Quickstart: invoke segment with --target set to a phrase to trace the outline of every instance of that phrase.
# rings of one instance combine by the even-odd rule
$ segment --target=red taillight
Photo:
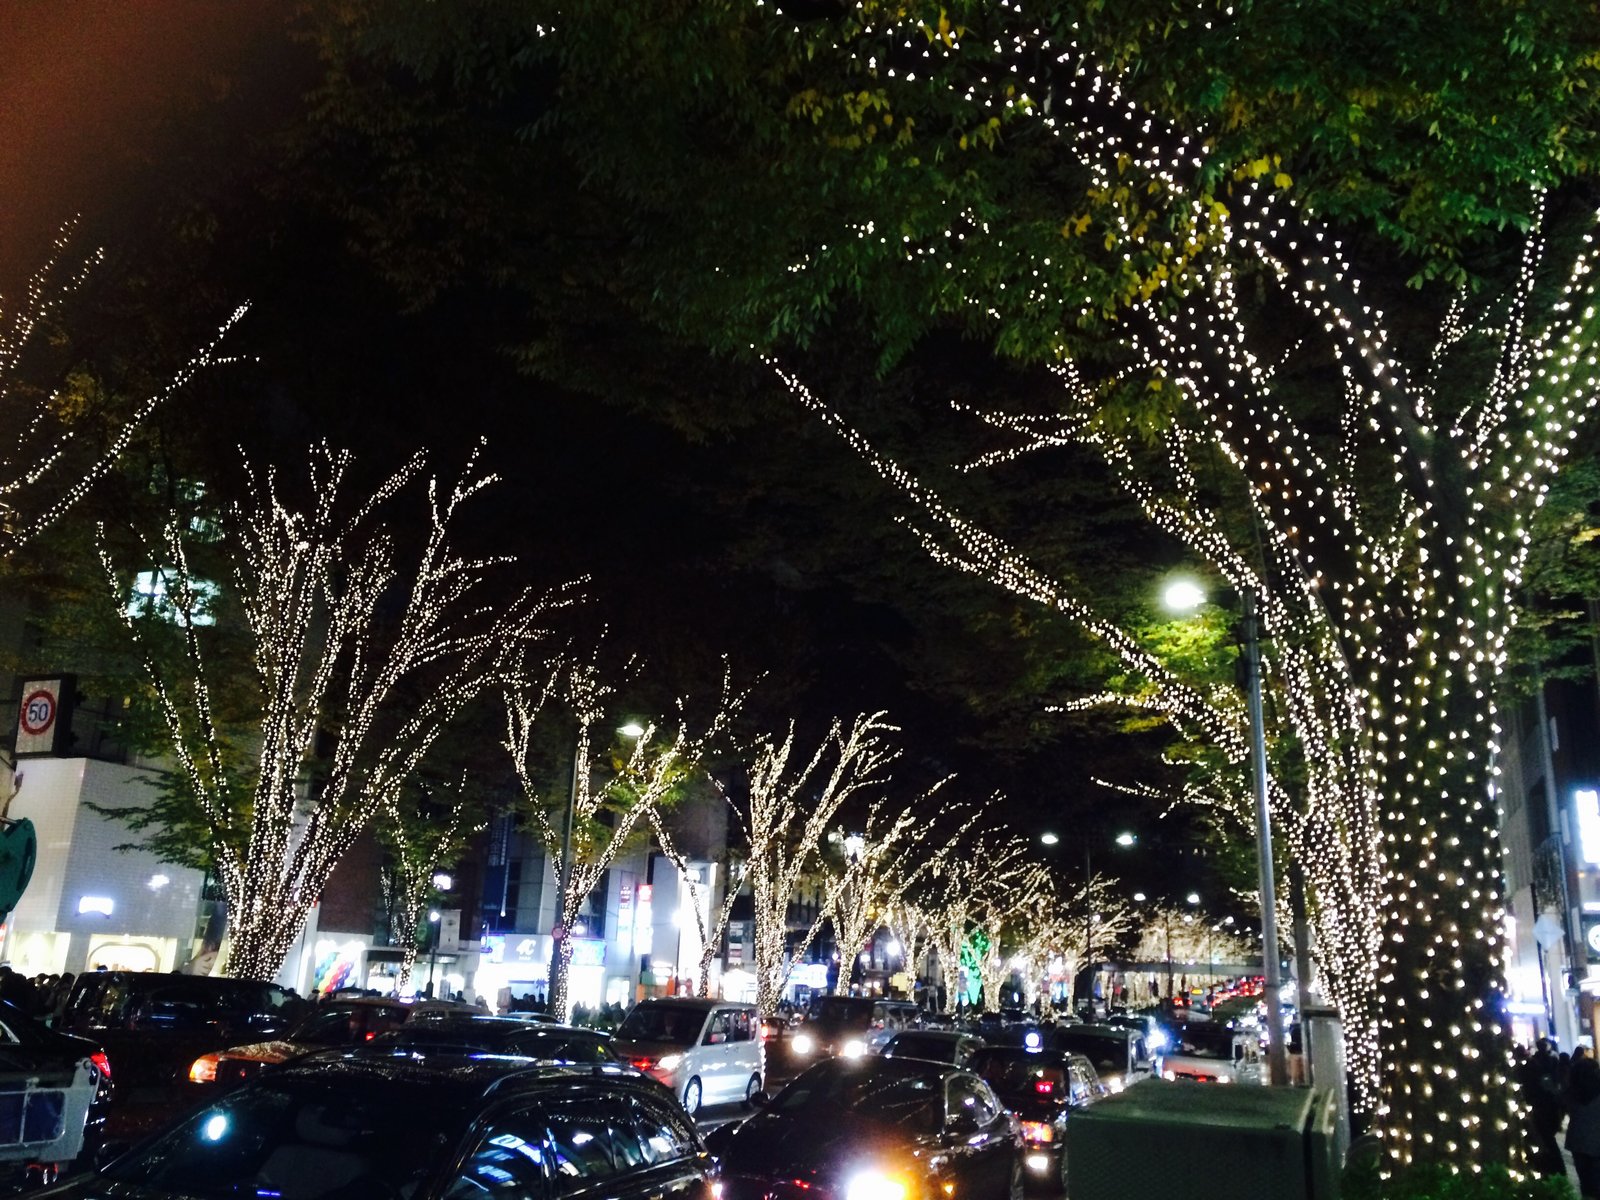
[[[644,1057],[631,1059],[631,1065],[640,1070],[648,1070],[656,1065],[654,1058]]]
[[[1047,1095],[1053,1094],[1054,1086],[1053,1082],[1048,1080],[1036,1080],[1034,1086],[1036,1094]]]
[[[90,1054],[90,1060],[104,1079],[110,1080],[112,1075],[111,1066],[108,1056],[102,1051],[96,1051]]]
[[[372,1041],[376,1036],[376,1031],[369,1031],[365,1033],[363,1041]]]

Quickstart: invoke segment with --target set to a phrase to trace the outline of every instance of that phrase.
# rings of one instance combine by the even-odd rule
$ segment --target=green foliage
[[[1414,1166],[1389,1179],[1380,1179],[1376,1164],[1364,1161],[1352,1165],[1344,1172],[1340,1194],[1346,1200],[1576,1200],[1576,1193],[1567,1178],[1529,1178],[1514,1182],[1505,1168],[1491,1168],[1476,1173],[1466,1170],[1454,1173],[1442,1166]]]
[[[1594,605],[1600,598],[1600,462],[1592,452],[1578,454],[1564,465],[1532,523],[1528,564],[1523,577],[1523,601],[1508,649],[1512,667],[1504,683],[1513,694],[1529,695],[1539,679],[1578,679],[1592,677],[1596,669],[1597,614]]]

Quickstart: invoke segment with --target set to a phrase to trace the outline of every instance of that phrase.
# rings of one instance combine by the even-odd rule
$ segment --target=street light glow
[[[618,732],[623,735],[630,738],[639,738],[644,734],[645,730],[644,726],[635,721],[630,721],[619,727]]]
[[[432,882],[434,888],[442,892],[448,892],[452,889],[453,880],[450,874],[444,872],[440,872],[433,875]]]
[[[1040,837],[1040,842],[1045,845],[1050,846],[1056,845],[1060,840],[1057,834],[1050,832],[1044,832]]]
[[[1142,903],[1147,900],[1146,894],[1142,892],[1135,892],[1132,897],[1135,902]]]
[[[1190,892],[1186,897],[1187,902],[1192,905],[1198,905],[1200,902],[1200,896],[1194,892]]]
[[[1178,579],[1169,584],[1163,592],[1163,601],[1167,608],[1176,612],[1190,612],[1206,602],[1206,593],[1195,581],[1186,579]]]
[[[1117,835],[1115,839],[1116,843],[1120,846],[1129,847],[1133,846],[1137,840],[1136,835],[1130,832],[1122,832]]]

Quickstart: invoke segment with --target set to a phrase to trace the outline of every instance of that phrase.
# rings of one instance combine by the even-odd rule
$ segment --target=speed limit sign
[[[23,685],[19,702],[16,742],[16,754],[22,755],[55,753],[60,745],[63,728],[68,722],[62,710],[63,698],[72,695],[67,676],[26,681]]]

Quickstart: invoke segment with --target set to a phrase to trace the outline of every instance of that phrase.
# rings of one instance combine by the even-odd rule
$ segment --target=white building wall
[[[2,957],[23,973],[70,971],[77,974],[98,964],[169,971],[183,965],[190,957],[203,879],[201,871],[164,863],[148,851],[116,849],[138,839],[125,823],[90,809],[90,803],[107,808],[136,807],[148,802],[151,770],[79,758],[36,758],[19,764],[23,781],[8,815],[33,821],[40,846],[33,879],[8,921]],[[110,912],[81,911],[86,897],[96,906]]]

